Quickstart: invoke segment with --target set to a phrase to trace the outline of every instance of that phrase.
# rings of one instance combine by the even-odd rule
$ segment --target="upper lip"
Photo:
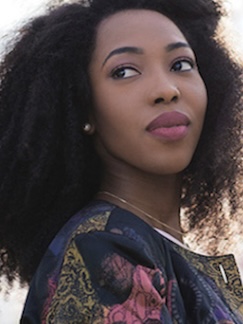
[[[147,126],[146,130],[151,131],[158,128],[166,127],[185,126],[189,125],[190,121],[188,117],[183,113],[176,111],[172,111],[174,112],[164,112],[157,117]]]

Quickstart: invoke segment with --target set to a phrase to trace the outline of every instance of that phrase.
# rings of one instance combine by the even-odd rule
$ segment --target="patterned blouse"
[[[71,324],[83,323],[102,324],[137,324],[141,323],[152,324],[161,323],[172,324],[207,324],[219,323],[226,324],[238,324],[243,323],[243,290],[238,270],[232,255],[217,257],[209,257],[194,253],[180,246],[164,237],[149,225],[132,213],[104,201],[95,201],[72,217],[57,235],[49,247],[33,279],[21,319],[22,324],[46,323]]]

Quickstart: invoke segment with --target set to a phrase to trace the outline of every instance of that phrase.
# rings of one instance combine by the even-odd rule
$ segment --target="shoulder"
[[[37,273],[58,273],[66,259],[72,256],[73,262],[76,262],[74,256],[79,257],[81,256],[92,260],[95,253],[96,259],[105,254],[113,252],[129,255],[142,259],[140,261],[151,264],[151,256],[155,254],[151,252],[156,246],[161,245],[161,236],[150,226],[135,215],[112,204],[102,201],[93,201],[88,205],[72,217],[57,234],[49,246],[42,260]],[[158,248],[161,250],[161,246]]]
[[[97,202],[88,206],[73,217],[56,236],[45,255],[33,279],[24,311],[24,318],[35,317],[49,319],[53,316],[68,319],[69,302],[74,302],[75,314],[79,316],[95,311],[85,308],[88,302],[92,300],[92,306],[97,307],[103,297],[111,302],[114,298],[118,304],[126,299],[132,287],[134,273],[136,273],[140,282],[142,277],[150,278],[157,276],[161,277],[160,271],[155,267],[153,248],[150,243],[146,241],[146,236],[152,235],[155,231],[134,215],[113,205],[101,202]]]

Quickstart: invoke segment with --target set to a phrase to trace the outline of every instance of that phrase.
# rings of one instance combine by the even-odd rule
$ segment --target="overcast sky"
[[[50,1],[46,0],[0,0],[0,37],[4,36],[7,33],[15,28],[20,24],[26,19],[35,15],[37,15],[44,11],[46,4]],[[233,25],[235,29],[239,34],[243,35],[243,0],[225,0],[230,9],[232,13],[232,17]]]
[[[43,13],[47,5],[52,0],[0,0],[0,57],[3,52],[5,45],[7,41],[18,27],[19,26],[30,17]],[[240,53],[243,52],[243,0],[225,0],[231,12],[231,22],[233,33],[233,38],[231,35],[231,39],[235,39],[236,47],[239,49]]]

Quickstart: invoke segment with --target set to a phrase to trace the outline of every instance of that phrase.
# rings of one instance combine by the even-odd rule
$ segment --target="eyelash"
[[[133,76],[141,74],[136,68],[129,66],[118,66],[112,70],[110,74],[113,79],[125,79],[133,77]],[[176,72],[187,72],[195,68],[196,64],[194,60],[189,58],[182,58],[178,59],[172,64],[171,71]],[[186,63],[190,65],[190,68],[186,68],[185,70],[177,70],[175,67],[176,64],[180,63],[180,68],[183,63]],[[124,72],[125,74],[125,70],[135,71],[134,72],[134,74],[126,77],[117,75],[121,72]]]
[[[124,79],[129,78],[133,76],[134,76],[134,75],[125,77],[120,76],[119,78],[118,73],[121,72],[122,72],[126,70],[134,71],[135,75],[136,75],[141,74],[138,70],[133,67],[129,66],[120,66],[116,67],[116,68],[112,70],[110,74],[112,78],[117,79]]]
[[[196,64],[194,60],[189,58],[181,58],[179,59],[178,59],[174,62],[173,63],[171,69],[172,71],[177,72],[177,71],[182,72],[187,72],[191,70],[196,67]],[[175,65],[179,63],[181,66],[181,64],[186,63],[190,65],[190,68],[189,68],[185,70],[177,70],[175,69]]]

